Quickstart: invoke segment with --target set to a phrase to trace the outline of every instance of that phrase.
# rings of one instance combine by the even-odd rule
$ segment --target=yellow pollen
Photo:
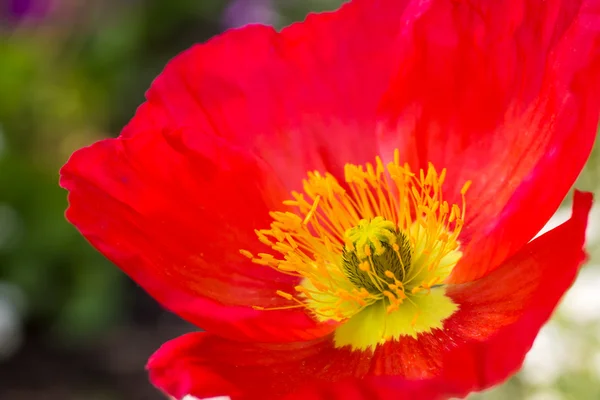
[[[256,263],[299,278],[293,294],[277,290],[276,295],[291,303],[275,309],[303,307],[319,321],[336,321],[342,324],[335,332],[336,346],[350,345],[356,348],[368,348],[404,335],[416,337],[420,333],[443,327],[443,322],[458,308],[445,294],[444,282],[462,255],[458,238],[465,219],[465,195],[472,182],[466,182],[460,191],[461,204],[449,204],[443,197],[442,185],[448,175],[444,168],[439,174],[431,163],[427,169],[413,172],[407,164],[401,165],[399,154],[396,150],[393,161],[385,166],[378,156],[374,164],[362,166],[347,164],[344,170],[345,185],[341,185],[333,175],[310,171],[303,183],[303,192],[292,192],[292,199],[283,202],[294,211],[270,213],[273,219],[270,228],[256,231],[258,240],[272,249],[272,254],[252,254],[244,249],[239,252]]]

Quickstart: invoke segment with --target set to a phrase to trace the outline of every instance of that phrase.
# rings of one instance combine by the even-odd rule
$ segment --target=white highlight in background
[[[586,232],[586,246],[589,246],[600,239],[600,205],[594,205],[591,210],[588,219],[588,224]],[[564,207],[557,210],[557,211],[535,237],[537,237],[555,228],[565,222],[570,218],[572,212],[570,207]]]

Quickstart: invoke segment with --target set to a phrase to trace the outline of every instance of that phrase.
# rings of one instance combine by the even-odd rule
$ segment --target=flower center
[[[397,230],[394,223],[379,216],[370,221],[362,219],[357,226],[346,231],[345,237],[347,241],[342,254],[342,267],[351,283],[358,287],[363,287],[370,293],[374,295],[382,294],[391,289],[397,292],[402,286],[398,287],[393,283],[397,276],[400,281],[404,280],[411,265],[412,250],[407,236]],[[403,293],[397,293],[401,298]]]
[[[442,198],[442,187],[446,174],[445,169],[438,173],[431,163],[426,171],[412,172],[408,165],[400,165],[398,150],[393,161],[385,167],[378,156],[375,165],[358,166],[350,164],[345,165],[345,181],[343,186],[330,174],[310,173],[303,183],[304,193],[292,192],[293,199],[283,203],[295,208],[295,212],[273,212],[271,228],[256,231],[259,240],[272,248],[273,254],[260,253],[256,256],[245,250],[240,251],[254,262],[300,278],[300,283],[293,294],[277,290],[278,295],[295,303],[285,308],[304,307],[319,321],[335,321],[340,324],[335,333],[336,347],[350,345],[354,348],[365,349],[402,336],[416,336],[420,333],[443,327],[443,322],[459,308],[445,293],[444,282],[462,255],[459,249],[458,236],[463,225],[465,208],[465,194],[471,182],[466,182],[461,191],[463,205],[450,204]]]

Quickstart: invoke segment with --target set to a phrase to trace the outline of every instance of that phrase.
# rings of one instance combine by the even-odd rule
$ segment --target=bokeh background
[[[144,91],[170,58],[193,43],[201,42],[226,29],[256,21],[280,27],[303,18],[307,12],[336,8],[341,0],[86,0],[0,0],[0,399],[23,400],[135,400],[164,398],[150,386],[143,368],[146,359],[161,343],[193,328],[161,309],[155,302],[89,246],[63,218],[67,194],[57,186],[59,168],[74,150],[104,137],[116,136],[143,100]],[[550,323],[543,329],[520,374],[505,384],[473,399],[579,400],[600,399],[600,211],[595,206],[587,238],[591,259]],[[600,155],[597,147],[577,186],[600,195]],[[552,226],[569,216],[568,199],[551,222]]]

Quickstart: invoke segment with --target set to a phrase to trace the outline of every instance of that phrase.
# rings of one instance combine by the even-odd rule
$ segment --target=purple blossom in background
[[[2,20],[10,22],[18,22],[24,20],[41,20],[50,12],[54,5],[54,0],[0,0],[0,15]]]
[[[260,23],[272,25],[277,24],[279,16],[273,6],[271,0],[232,0],[225,12],[223,18],[224,24],[228,27],[238,27],[253,23]]]

